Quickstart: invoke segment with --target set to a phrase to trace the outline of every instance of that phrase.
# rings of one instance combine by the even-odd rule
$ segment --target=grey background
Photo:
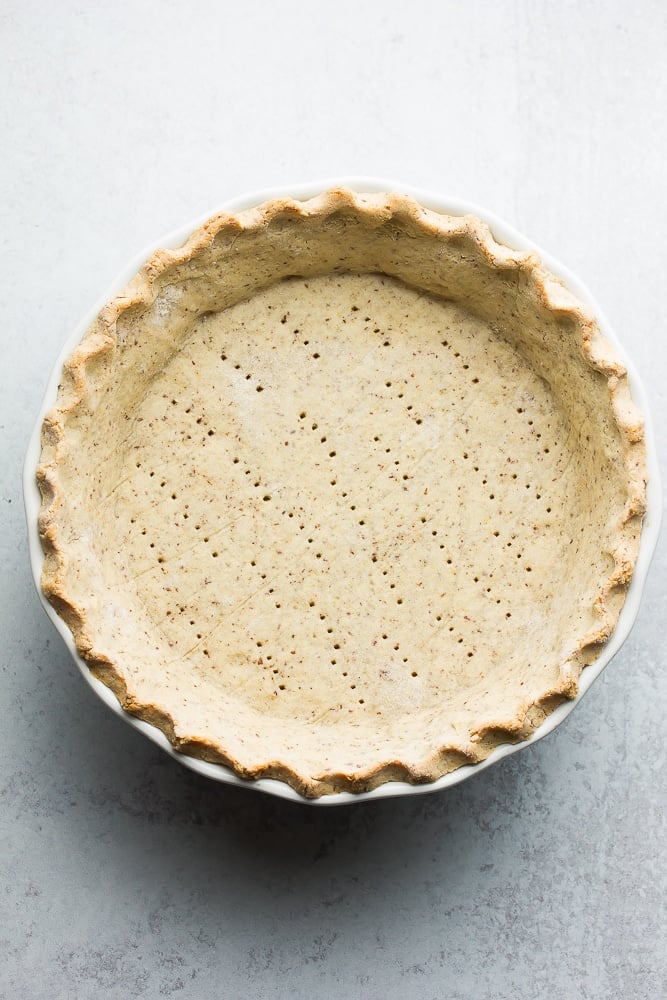
[[[38,602],[29,573],[20,485],[22,458],[50,369],[66,337],[128,259],[160,235],[244,191],[345,173],[375,173],[479,202],[501,215],[572,268],[597,296],[638,367],[651,396],[664,470],[665,381],[667,9],[663,2],[377,2],[117,2],[94,4],[4,0],[0,5],[2,323],[0,668],[0,996],[37,998],[142,997],[551,998],[657,998],[667,995],[665,889],[665,543],[660,544],[635,631],[578,709],[554,735],[447,793],[318,811],[209,783],[179,767],[110,713],[85,685]]]

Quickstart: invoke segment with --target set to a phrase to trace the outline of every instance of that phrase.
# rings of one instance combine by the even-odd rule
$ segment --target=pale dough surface
[[[301,209],[278,207],[234,230],[226,218],[205,230],[205,244],[147,266],[151,294],[131,290],[112,305],[113,354],[99,326],[89,334],[93,348],[69,369],[86,387],[73,402],[64,396],[67,431],[60,439],[56,501],[70,530],[65,568],[73,628],[92,668],[116,690],[126,707],[161,726],[184,750],[229,763],[243,774],[276,774],[310,795],[401,776],[421,781],[486,754],[500,741],[527,735],[551,707],[576,692],[577,675],[612,629],[631,567],[642,511],[640,424],[621,385],[624,374],[588,318],[556,283],[549,303],[539,262],[495,245],[476,223],[440,219],[398,199],[359,199],[339,193]]]

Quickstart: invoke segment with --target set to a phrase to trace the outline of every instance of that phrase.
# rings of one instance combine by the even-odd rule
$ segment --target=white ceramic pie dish
[[[576,698],[562,704],[550,714],[529,740],[499,746],[481,763],[462,766],[429,784],[409,784],[405,782],[388,782],[370,791],[358,793],[339,792],[316,799],[306,799],[284,782],[266,778],[250,781],[244,780],[223,765],[210,763],[176,752],[159,729],[126,713],[121,707],[112,691],[94,677],[77,652],[69,629],[44,596],[39,583],[44,559],[37,526],[41,498],[35,482],[35,471],[39,463],[41,426],[45,415],[54,405],[64,360],[78,343],[101,307],[124,287],[157,247],[176,248],[182,245],[193,231],[212,213],[161,239],[128,265],[102,299],[72,333],[55,365],[28,449],[24,475],[24,491],[32,568],[38,592],[50,617],[63,637],[82,673],[99,696],[116,712],[182,763],[201,774],[221,781],[270,793],[295,801],[340,804],[384,797],[436,790],[456,784],[501,758],[541,738],[560,724],[583,696],[604,667],[616,653],[629,633],[637,613],[644,584],[658,535],[661,510],[661,495],[657,462],[645,393],[635,372],[592,296],[573,275],[528,240],[492,214],[476,205],[435,195],[382,179],[356,178],[337,178],[317,183],[255,193],[224,204],[219,210],[239,211],[278,197],[309,198],[331,187],[345,187],[358,192],[397,190],[411,196],[428,208],[453,216],[474,215],[487,223],[497,241],[518,250],[536,249],[547,268],[564,282],[577,298],[592,309],[603,333],[614,346],[628,369],[632,394],[646,421],[645,429],[649,480],[647,492],[647,508],[636,567],[616,629],[596,660],[584,669]]]

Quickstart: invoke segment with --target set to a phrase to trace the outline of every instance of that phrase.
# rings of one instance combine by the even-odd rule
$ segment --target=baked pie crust
[[[158,250],[120,295],[103,309],[65,365],[56,405],[44,421],[38,480],[42,496],[43,588],[94,675],[111,688],[126,711],[160,728],[178,751],[231,767],[238,776],[280,778],[306,797],[369,789],[387,781],[430,782],[459,766],[480,761],[501,743],[525,740],[558,704],[576,695],[579,675],[613,632],[637,556],[646,488],[643,422],[630,397],[625,369],[591,315],[531,252],[517,252],[495,242],[487,226],[475,218],[441,216],[398,194],[357,194],[337,188],[305,202],[279,199],[238,214],[219,214],[197,230],[180,250]]]

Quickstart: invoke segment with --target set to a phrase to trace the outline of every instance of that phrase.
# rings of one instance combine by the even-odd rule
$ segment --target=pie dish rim
[[[68,338],[53,368],[26,457],[24,469],[24,495],[28,525],[31,565],[40,599],[88,683],[115,712],[190,769],[219,781],[270,793],[295,801],[324,804],[338,804],[438,790],[461,782],[500,759],[544,737],[564,721],[629,635],[640,605],[641,596],[660,528],[661,496],[657,459],[646,393],[635,370],[596,301],[582,283],[570,271],[503,220],[477,204],[437,194],[381,178],[355,177],[333,179],[251,193],[231,200],[159,239],[123,269],[107,292]],[[355,193],[396,191],[413,198],[422,206],[450,216],[474,215],[488,225],[496,241],[518,251],[536,251],[546,269],[560,279],[579,301],[593,312],[601,330],[627,369],[632,397],[643,415],[648,477],[646,508],[636,564],[624,604],[611,637],[581,675],[576,696],[555,708],[528,739],[498,746],[482,761],[462,766],[429,783],[417,784],[390,780],[369,791],[354,792],[338,791],[315,798],[307,798],[283,781],[264,777],[249,781],[222,764],[212,763],[177,752],[160,729],[125,712],[111,689],[95,678],[76,649],[70,630],[43,593],[40,582],[44,559],[36,521],[42,501],[34,479],[41,452],[40,436],[43,418],[54,405],[64,362],[102,308],[115,295],[123,289],[157,248],[178,249],[197,228],[218,212],[239,212],[271,200],[289,197],[304,201],[332,188],[346,188]]]

